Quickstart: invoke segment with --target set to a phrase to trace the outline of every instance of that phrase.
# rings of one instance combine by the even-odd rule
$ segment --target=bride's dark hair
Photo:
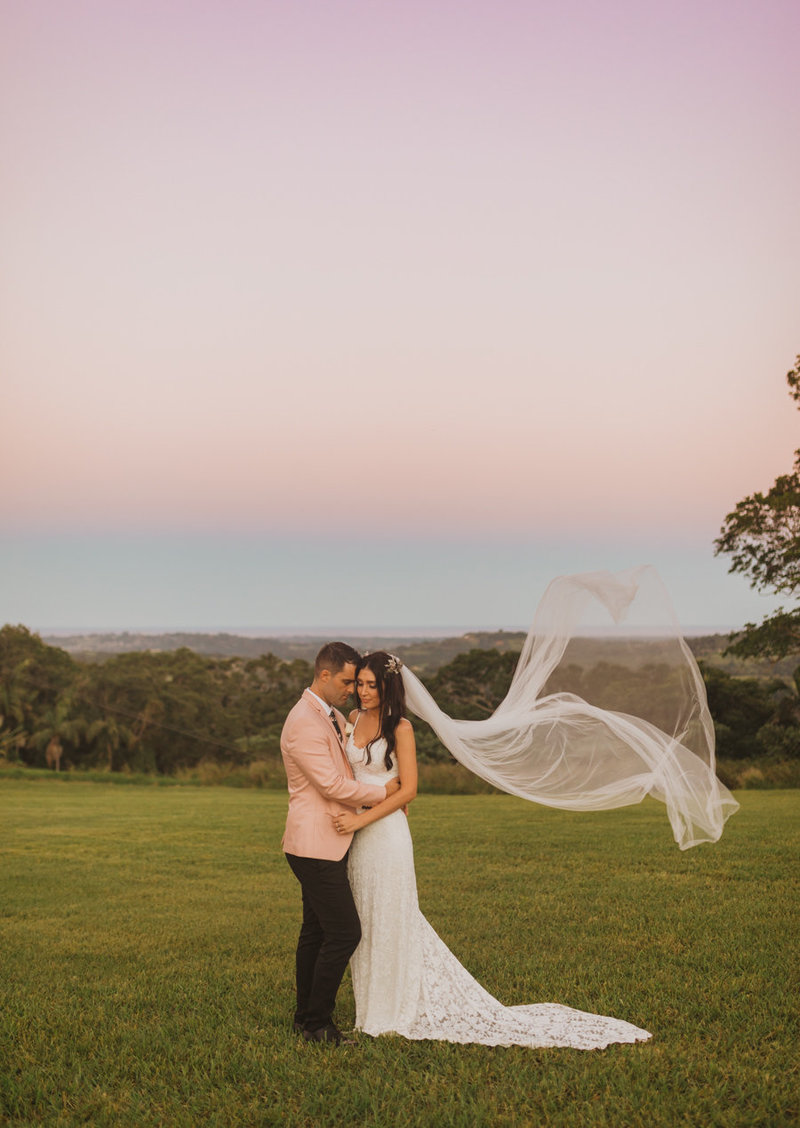
[[[386,740],[385,766],[388,771],[393,767],[391,757],[396,745],[396,730],[400,721],[405,715],[405,689],[400,671],[402,664],[399,659],[385,651],[376,651],[361,658],[357,665],[355,695],[358,708],[362,709],[357,686],[357,679],[362,670],[367,669],[375,676],[376,686],[380,699],[379,729],[377,734],[366,746],[366,762],[371,763],[371,746],[382,737]]]

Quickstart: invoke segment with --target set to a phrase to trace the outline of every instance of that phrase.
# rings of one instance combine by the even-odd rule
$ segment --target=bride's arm
[[[334,817],[344,833],[354,832],[405,806],[416,797],[418,776],[414,732],[408,719],[402,719],[398,725],[396,732],[395,754],[397,758],[400,782],[400,788],[381,803],[358,814],[345,813]]]

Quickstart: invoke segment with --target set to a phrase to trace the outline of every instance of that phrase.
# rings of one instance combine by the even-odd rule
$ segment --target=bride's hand
[[[346,812],[343,812],[332,816],[334,828],[338,833],[352,833],[359,829],[361,824],[358,815]]]

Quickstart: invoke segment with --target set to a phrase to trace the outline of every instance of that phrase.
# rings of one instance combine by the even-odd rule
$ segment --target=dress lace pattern
[[[596,1015],[553,1003],[506,1007],[490,995],[456,959],[419,910],[412,845],[407,816],[398,810],[357,832],[349,853],[349,877],[362,925],[362,940],[351,961],[356,1010],[356,1028],[374,1036],[393,1032],[412,1040],[429,1039],[459,1043],[600,1049],[614,1043],[631,1043],[651,1038],[648,1032],[620,1019]],[[396,762],[390,771],[385,768],[385,740],[372,744],[370,764],[350,735],[346,751],[358,781],[383,784],[397,775]]]

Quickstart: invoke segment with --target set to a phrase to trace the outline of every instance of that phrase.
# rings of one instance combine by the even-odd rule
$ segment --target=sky
[[[39,629],[260,629],[526,627],[549,580],[562,573],[656,565],[685,627],[734,628],[778,606],[713,556],[713,541],[734,503],[790,470],[800,428],[784,379],[799,352],[800,138],[796,60],[800,15],[796,0],[458,0],[294,0],[25,0],[0,9],[0,233],[0,366],[3,430],[0,458],[0,620]]]

